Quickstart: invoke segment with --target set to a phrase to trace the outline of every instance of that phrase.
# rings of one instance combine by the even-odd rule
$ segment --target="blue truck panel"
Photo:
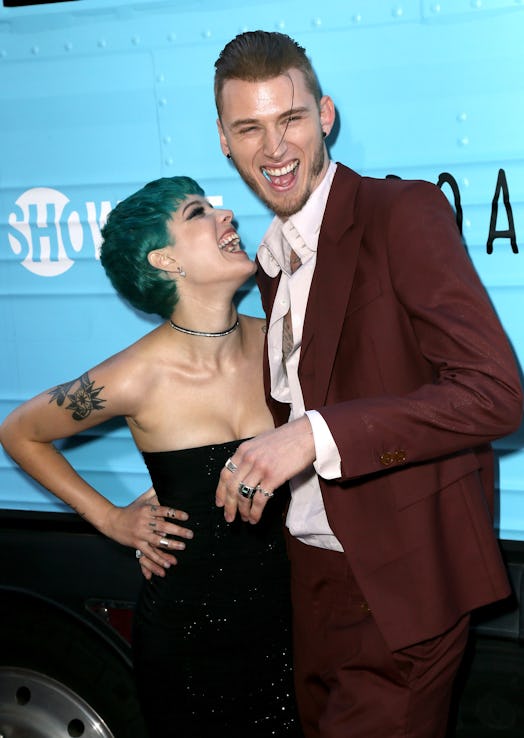
[[[234,208],[246,249],[253,255],[270,216],[243,184],[218,149],[212,91],[213,62],[225,42],[236,32],[257,27],[284,30],[306,46],[325,90],[335,99],[339,123],[330,149],[333,157],[368,175],[426,179],[437,183],[444,172],[449,177],[441,186],[455,206],[459,197],[465,242],[521,361],[524,356],[524,338],[521,315],[524,290],[522,235],[524,228],[524,139],[523,50],[524,8],[513,2],[377,2],[363,4],[348,0],[273,2],[211,2],[84,0],[0,10],[0,327],[3,347],[0,357],[0,418],[30,395],[78,375],[148,331],[156,322],[129,309],[114,293],[97,261],[101,227],[114,204],[152,178],[184,172],[197,178],[216,202]],[[125,427],[90,431],[78,459],[89,480],[99,480],[103,492],[123,504],[148,486],[148,476]],[[522,432],[497,443],[500,472],[500,537],[524,540]],[[64,510],[64,506],[24,477],[4,454],[0,457],[0,505],[6,508]],[[260,301],[252,284],[242,293],[241,310],[261,315]],[[80,448],[65,450],[76,463]]]
[[[240,179],[219,149],[213,95],[213,63],[224,44],[238,32],[259,28],[287,32],[307,48],[325,92],[334,98],[338,124],[329,138],[331,156],[365,175],[425,179],[440,185],[454,207],[469,252],[522,364],[524,360],[524,43],[524,2],[517,0],[262,0],[79,0],[10,7],[0,0],[0,421],[17,405],[38,392],[74,378],[158,325],[156,319],[133,310],[116,295],[99,264],[100,231],[112,206],[151,179],[183,173],[197,178],[215,204],[234,209],[244,245],[252,256],[271,216]],[[100,735],[101,726],[109,726],[103,738],[145,738],[132,678],[131,656],[122,619],[131,614],[141,576],[132,551],[104,538],[20,471],[0,448],[0,733],[42,725],[42,708],[53,727],[46,738],[67,729],[56,722],[63,715],[80,715],[88,703],[91,722],[74,718],[74,734]],[[497,442],[499,503],[496,523],[516,596],[476,622],[478,638],[458,712],[456,738],[523,735],[521,703],[524,569],[524,429]],[[116,420],[58,444],[79,473],[117,504],[126,504],[149,486],[149,475],[123,421]],[[45,705],[14,703],[12,684],[19,690],[42,689],[34,673],[43,675],[50,691],[59,683],[66,686],[59,714],[51,715]],[[260,299],[252,281],[240,293],[240,310],[262,316]]]

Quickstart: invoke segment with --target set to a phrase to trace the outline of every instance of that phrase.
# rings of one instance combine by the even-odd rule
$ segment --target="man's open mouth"
[[[268,182],[273,185],[279,187],[287,187],[294,181],[299,163],[298,159],[296,159],[282,167],[262,167],[261,169],[262,173]]]

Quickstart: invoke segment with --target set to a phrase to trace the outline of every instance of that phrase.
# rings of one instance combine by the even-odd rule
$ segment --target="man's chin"
[[[300,211],[309,198],[309,193],[300,195],[292,191],[279,191],[271,189],[267,186],[259,186],[257,182],[257,187],[253,188],[256,194],[273,213],[281,218],[286,218],[291,216]]]
[[[243,170],[237,166],[237,170],[244,181],[260,200],[276,215],[281,218],[287,218],[298,212],[306,203],[310,193],[305,193],[301,196],[294,193],[294,188],[287,191],[278,191],[272,188],[266,180],[260,182]]]

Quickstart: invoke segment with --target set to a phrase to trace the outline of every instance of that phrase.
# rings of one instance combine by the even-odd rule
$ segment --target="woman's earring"
[[[186,273],[184,269],[182,267],[178,267],[177,272],[178,275],[183,278],[186,277]]]

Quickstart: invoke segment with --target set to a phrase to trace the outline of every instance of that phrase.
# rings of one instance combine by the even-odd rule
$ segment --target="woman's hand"
[[[194,536],[191,530],[172,521],[188,521],[188,515],[183,511],[159,505],[155,490],[152,487],[126,507],[112,507],[107,516],[103,532],[120,543],[134,548],[142,554],[138,560],[145,578],[150,579],[153,574],[164,576],[166,568],[177,563],[176,557],[170,551],[182,551],[186,545],[183,539],[190,539]]]

